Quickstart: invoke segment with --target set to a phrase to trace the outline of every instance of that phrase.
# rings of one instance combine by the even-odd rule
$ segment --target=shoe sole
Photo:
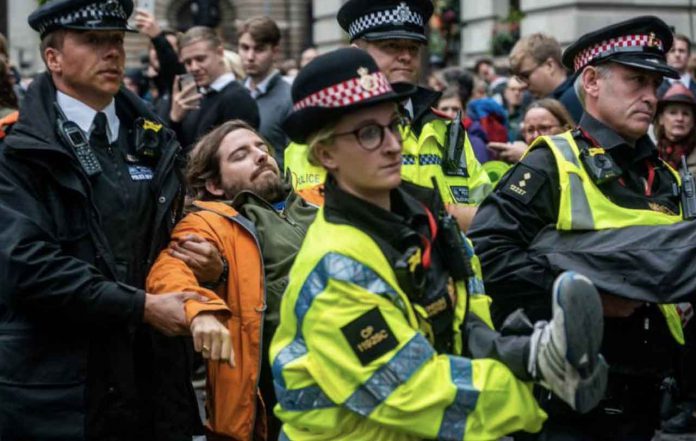
[[[599,354],[603,336],[603,310],[598,292],[590,280],[585,276],[572,272],[565,272],[555,280],[553,288],[553,297],[556,304],[563,312],[563,322],[567,345],[565,357],[581,376],[580,385],[577,390],[575,409],[583,413],[593,408],[603,396],[606,386],[608,366]]]

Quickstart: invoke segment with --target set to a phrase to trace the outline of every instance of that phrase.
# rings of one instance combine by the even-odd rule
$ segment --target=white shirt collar
[[[236,79],[235,75],[231,71],[220,76],[216,79],[210,84],[209,89],[213,89],[217,92],[219,92],[230,83]]]
[[[410,97],[404,104],[403,102],[403,106],[406,112],[408,113],[409,119],[413,119],[414,117],[414,109],[412,101]]]
[[[91,134],[93,122],[97,111],[80,101],[60,91],[57,91],[57,102],[67,119],[76,123],[88,137]],[[115,101],[112,97],[111,102],[101,111],[106,114],[107,121],[107,136],[110,143],[117,141],[120,126],[120,122],[116,114]]]
[[[279,73],[278,69],[274,69],[260,82],[252,90],[251,82],[251,78],[249,77],[246,78],[244,85],[250,92],[253,98],[266,94],[269,86],[270,81],[274,78],[275,75]]]

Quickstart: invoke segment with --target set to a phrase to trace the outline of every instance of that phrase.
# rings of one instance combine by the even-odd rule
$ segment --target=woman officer
[[[294,110],[283,126],[293,141],[310,145],[311,161],[326,168],[325,204],[309,229],[293,267],[281,307],[280,324],[270,348],[274,382],[279,403],[275,411],[284,423],[281,440],[337,440],[496,439],[512,431],[539,431],[546,416],[532,397],[530,385],[518,379],[543,381],[572,406],[584,412],[595,405],[602,393],[606,370],[598,351],[602,330],[601,307],[594,287],[582,276],[564,272],[554,285],[554,321],[530,329],[531,337],[502,337],[492,329],[477,258],[451,218],[443,218],[438,204],[426,190],[413,188],[420,201],[401,188],[401,148],[399,103],[411,90],[396,92],[366,52],[349,47],[318,57],[300,72],[293,85]],[[472,360],[461,355],[465,352],[494,358]],[[517,316],[517,329],[525,321]]]

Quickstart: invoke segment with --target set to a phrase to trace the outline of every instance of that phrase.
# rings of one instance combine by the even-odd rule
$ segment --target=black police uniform
[[[165,339],[142,325],[145,298],[144,281],[151,262],[167,243],[182,202],[181,183],[177,173],[180,148],[172,132],[163,127],[141,144],[133,142],[146,119],[156,128],[157,120],[140,99],[123,88],[114,98],[121,129],[117,142],[111,144],[103,137],[92,137],[91,146],[82,145],[75,131],[69,143],[66,130],[59,130],[55,87],[48,72],[35,80],[29,88],[21,114],[0,156],[0,439],[32,439],[187,440],[201,428],[188,374],[189,355],[182,339]],[[65,0],[47,3],[30,16],[30,25],[44,36],[56,29],[95,30],[124,30],[134,4],[126,0]],[[78,154],[88,152],[94,155],[89,164],[78,161]]]
[[[531,260],[527,248],[544,228],[555,228],[559,212],[560,186],[556,161],[550,149],[540,147],[533,150],[505,175],[493,193],[480,206],[469,233],[481,261],[487,292],[493,297],[492,314],[497,325],[513,310],[522,307],[532,320],[548,319],[551,315],[551,305],[547,293],[556,274],[548,268]],[[539,439],[587,440],[602,439],[610,440],[631,439],[650,439],[658,424],[659,388],[662,379],[671,371],[676,345],[657,306],[645,304],[628,318],[605,318],[605,335],[601,351],[611,366],[609,383],[606,398],[594,411],[584,416],[574,414],[563,404],[540,392],[539,397],[551,416]],[[679,198],[675,191],[676,179],[659,160],[656,147],[647,135],[631,143],[586,112],[573,136],[582,144],[601,146],[622,170],[621,178],[599,185],[599,189],[615,204],[627,208],[653,210],[679,214]],[[671,44],[671,35],[659,19],[640,18],[599,31],[581,39],[582,47],[571,46],[568,50],[576,54],[584,48],[627,32],[659,34],[668,49]],[[609,60],[640,68],[651,69],[659,64],[659,72],[664,73],[664,54],[638,47],[635,52],[614,52],[607,54],[597,53],[602,61]],[[527,191],[522,194],[513,190],[511,183],[521,181],[524,175]],[[650,57],[647,68],[642,65],[641,57]],[[570,60],[572,65],[573,57],[566,54],[563,61]]]

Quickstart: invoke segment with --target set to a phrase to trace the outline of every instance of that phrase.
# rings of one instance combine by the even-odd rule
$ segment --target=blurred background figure
[[[293,59],[286,59],[279,64],[279,69],[282,75],[284,80],[291,84],[299,71],[298,63]]]
[[[507,111],[508,121],[508,141],[513,141],[521,139],[521,133],[520,131],[524,113],[531,97],[526,91],[526,86],[515,77],[510,77],[502,94],[502,101],[504,106]]]
[[[150,98],[154,110],[157,115],[164,118],[169,114],[171,106],[171,97],[173,84],[176,76],[186,72],[183,64],[179,61],[177,36],[174,31],[163,29],[159,26],[155,16],[142,9],[136,9],[134,17],[136,28],[150,39],[148,52],[149,64],[145,74],[151,82],[154,89]],[[138,93],[142,98],[145,94]]]
[[[688,68],[691,51],[691,40],[685,34],[675,34],[674,37],[673,45],[666,55],[667,63],[680,74],[680,78],[676,79],[672,79],[664,78],[657,92],[658,97],[662,97],[666,93],[670,86],[679,82],[691,91],[692,94],[696,94],[696,83]]]
[[[521,38],[512,49],[509,56],[510,68],[519,81],[525,84],[530,92],[536,99],[547,98],[554,98],[561,102],[566,108],[575,121],[579,121],[583,111],[577,94],[573,86],[574,78],[569,75],[561,60],[561,47],[559,43],[554,37],[541,33],[535,33]]]
[[[270,144],[281,170],[283,170],[284,151],[289,141],[281,126],[282,121],[292,112],[291,86],[282,79],[282,74],[274,65],[280,51],[281,32],[275,21],[266,16],[252,17],[243,23],[238,32],[238,50],[247,76],[244,82],[244,87],[248,90],[258,107],[260,118],[259,132]]]
[[[575,123],[570,115],[563,105],[557,100],[549,98],[533,101],[527,108],[521,126],[521,132],[523,136],[523,141],[518,141],[502,143],[489,143],[488,147],[497,152],[500,159],[511,164],[517,163],[526,151],[528,146],[539,136],[558,134],[571,129],[575,127]]]
[[[474,67],[474,73],[482,80],[486,83],[486,94],[492,96],[502,93],[509,78],[498,74],[492,59],[488,58],[482,58],[477,61]]]
[[[696,172],[696,155],[694,151],[696,140],[695,120],[696,100],[694,94],[681,83],[677,82],[669,88],[658,103],[654,126],[655,135],[660,156],[674,168],[679,169],[682,155],[686,157],[688,165],[692,172]]]
[[[319,55],[318,49],[314,46],[307,46],[302,52],[300,58],[300,69],[307,65],[310,62]]]
[[[9,114],[15,112],[19,107],[18,99],[14,91],[14,79],[8,63],[4,57],[0,56],[0,120]]]
[[[246,72],[245,72],[241,56],[236,52],[229,49],[225,49],[223,57],[224,57],[224,61],[227,72],[234,74],[235,78],[240,79],[240,80],[246,77]]]

